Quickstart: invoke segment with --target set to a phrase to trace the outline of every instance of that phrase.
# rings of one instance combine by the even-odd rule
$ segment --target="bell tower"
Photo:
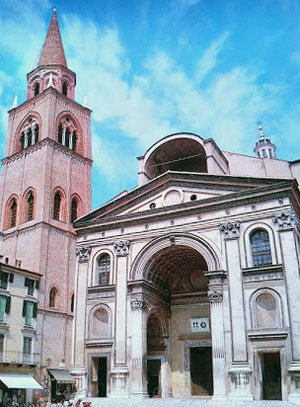
[[[40,287],[38,289],[38,310],[34,326],[25,328],[30,331],[34,338],[32,351],[39,356],[40,375],[45,375],[45,367],[50,368],[69,367],[71,362],[71,347],[75,266],[75,245],[76,237],[72,224],[75,219],[90,211],[91,207],[91,140],[90,127],[91,111],[74,100],[76,81],[76,74],[68,68],[63,47],[55,8],[50,23],[37,67],[27,75],[28,87],[27,101],[18,106],[14,105],[10,111],[5,156],[2,163],[0,198],[1,230],[4,235],[0,254],[13,266],[19,266],[42,275]]]

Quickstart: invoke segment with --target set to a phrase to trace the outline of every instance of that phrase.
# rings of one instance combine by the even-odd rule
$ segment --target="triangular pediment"
[[[276,186],[288,183],[289,185],[294,181],[270,178],[237,177],[225,175],[216,175],[192,173],[173,172],[169,171],[153,180],[128,192],[125,191],[107,203],[79,219],[75,222],[75,227],[80,227],[89,224],[96,224],[112,218],[119,219],[153,214],[169,213],[177,209],[192,208],[200,204],[217,204],[225,199],[235,199],[239,196],[251,193],[259,193],[261,190],[266,192],[271,190]]]

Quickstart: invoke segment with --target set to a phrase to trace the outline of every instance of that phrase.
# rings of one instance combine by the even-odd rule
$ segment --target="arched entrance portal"
[[[211,340],[210,321],[210,308],[208,296],[208,280],[204,273],[208,268],[204,257],[194,248],[183,245],[172,245],[156,252],[146,263],[144,278],[148,287],[150,305],[147,320],[147,390],[150,397],[161,396],[165,397],[172,394],[176,397],[189,396],[207,396],[213,393]]]

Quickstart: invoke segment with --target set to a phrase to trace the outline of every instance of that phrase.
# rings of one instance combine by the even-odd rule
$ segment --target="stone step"
[[[164,399],[158,398],[144,399],[126,398],[128,399],[118,398],[90,398],[84,399],[92,402],[92,407],[295,407],[296,404],[286,401],[273,400],[247,401],[218,401],[208,398],[194,397],[196,398],[184,399],[170,398]]]

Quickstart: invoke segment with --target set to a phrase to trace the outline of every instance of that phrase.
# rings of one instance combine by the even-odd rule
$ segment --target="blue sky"
[[[26,76],[36,65],[51,17],[53,6],[56,6],[68,67],[77,73],[76,101],[83,103],[85,94],[92,110],[93,156],[93,208],[102,204],[123,190],[133,188],[137,182],[137,156],[142,155],[154,142],[170,133],[184,131],[196,133],[205,138],[212,137],[222,150],[254,155],[253,148],[258,135],[257,122],[261,120],[266,135],[277,145],[277,158],[292,160],[300,158],[299,140],[300,130],[300,2],[296,0],[91,0],[56,1],[53,5],[49,0],[0,0],[0,152],[3,157],[7,125],[7,114],[16,93],[20,104],[26,99]]]

